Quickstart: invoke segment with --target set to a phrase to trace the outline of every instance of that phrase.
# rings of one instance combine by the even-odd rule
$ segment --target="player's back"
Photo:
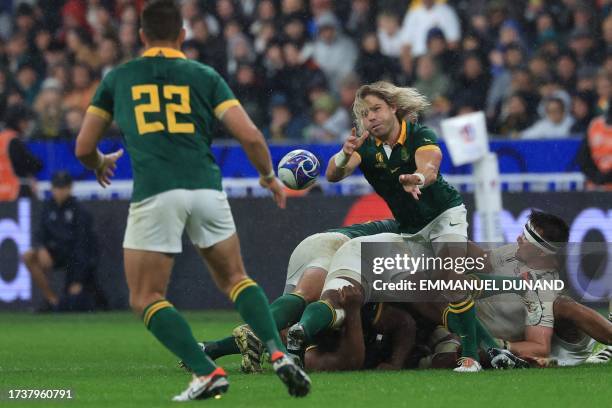
[[[197,62],[186,59],[180,51],[167,48],[151,48],[140,57],[119,66],[105,77],[92,103],[93,107],[110,113],[123,133],[132,164],[134,179],[133,201],[139,201],[155,194],[174,189],[212,189],[221,190],[221,175],[210,148],[216,120],[227,108],[239,104],[224,80],[211,68]]]

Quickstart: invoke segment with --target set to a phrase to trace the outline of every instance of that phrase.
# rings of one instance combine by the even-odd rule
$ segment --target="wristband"
[[[340,168],[345,168],[348,163],[350,156],[346,155],[343,150],[340,150],[334,157],[334,161],[337,167]]]
[[[424,186],[425,182],[425,177],[422,173],[418,173],[416,172],[412,174],[416,176],[420,179],[419,184],[416,185],[419,187],[420,187]]]
[[[275,169],[271,169],[269,173],[266,175],[264,175],[260,173],[260,176],[263,180],[268,181],[269,181],[275,178],[276,176],[274,170]]]

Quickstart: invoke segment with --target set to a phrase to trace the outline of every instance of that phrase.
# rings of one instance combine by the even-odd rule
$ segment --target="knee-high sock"
[[[335,311],[329,303],[325,301],[319,301],[311,303],[307,306],[300,320],[300,323],[304,328],[307,343],[311,343],[316,335],[322,331],[332,326],[335,319]]]
[[[264,344],[272,356],[276,351],[287,352],[281,341],[278,331],[272,317],[266,296],[260,287],[251,279],[247,278],[234,286],[230,292],[230,298],[234,303],[243,320],[249,325],[255,334]]]
[[[444,322],[450,330],[459,335],[462,347],[462,356],[472,358],[479,361],[478,348],[478,342],[475,307],[473,299],[471,297],[464,301],[457,303],[450,303],[444,314]]]
[[[278,298],[269,306],[278,330],[281,330],[297,322],[300,318],[306,307],[306,302],[303,297],[297,294],[292,293],[283,295]]]
[[[186,364],[197,376],[207,375],[214,371],[216,367],[213,361],[208,358],[198,345],[187,322],[178,312],[171,303],[164,299],[152,303],[146,307],[143,313],[143,318],[145,325],[160,342]]]

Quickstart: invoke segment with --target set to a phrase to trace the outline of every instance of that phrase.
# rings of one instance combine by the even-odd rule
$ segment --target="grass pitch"
[[[171,397],[184,389],[190,377],[177,368],[175,358],[162,348],[135,317],[127,312],[102,314],[50,315],[0,314],[0,406],[13,407],[176,407],[177,403],[170,402]],[[229,357],[218,360],[229,373],[231,385],[228,393],[220,399],[190,402],[188,406],[227,407],[337,407],[347,408],[368,407],[483,407],[491,408],[512,407],[612,407],[612,365],[514,371],[490,371],[473,374],[461,374],[438,370],[391,372],[364,372],[312,374],[313,386],[311,394],[303,399],[292,399],[270,369],[260,375],[246,375],[239,373],[239,357]],[[198,339],[214,339],[228,335],[239,320],[234,312],[194,312],[185,314]],[[73,400],[11,400],[7,398],[9,389],[72,389]]]

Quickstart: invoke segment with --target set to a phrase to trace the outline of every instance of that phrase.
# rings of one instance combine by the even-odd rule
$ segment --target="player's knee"
[[[219,290],[223,292],[225,295],[229,296],[229,295],[235,286],[249,277],[243,272],[238,273],[234,273],[230,275],[223,276],[222,278],[217,280],[217,285]]]
[[[143,313],[146,308],[153,303],[161,299],[163,299],[163,295],[156,293],[152,293],[150,294],[130,294],[129,301],[130,307],[134,313],[139,315]]]

